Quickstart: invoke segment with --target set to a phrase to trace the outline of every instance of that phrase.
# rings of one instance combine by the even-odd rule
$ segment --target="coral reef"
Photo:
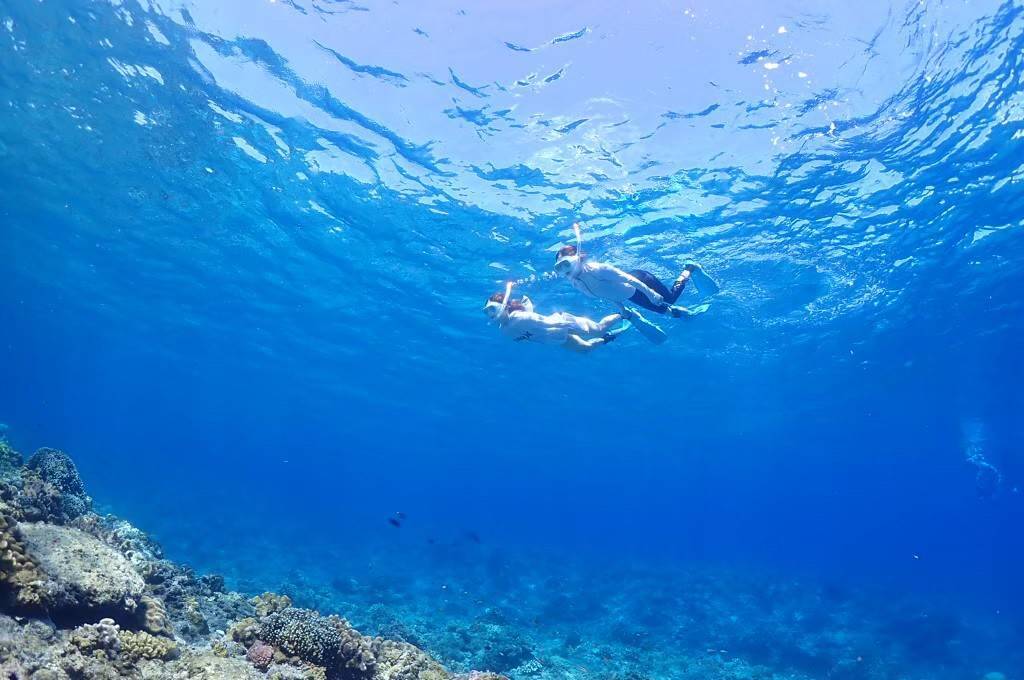
[[[43,610],[43,588],[44,576],[35,561],[27,554],[20,530],[0,513],[0,602],[15,613],[37,612]]]
[[[258,596],[251,598],[250,602],[255,609],[257,616],[264,617],[284,610],[292,607],[292,600],[286,595],[282,595],[266,592]]]
[[[38,473],[25,469],[19,476],[19,486],[12,490],[15,494],[11,506],[11,515],[19,521],[38,521],[58,523],[64,523],[66,519],[60,492],[56,487],[42,479]]]
[[[5,438],[0,435],[0,482],[10,481],[16,478],[19,473],[22,466],[22,458],[19,452],[12,448]]]
[[[451,677],[444,667],[421,650],[408,643],[377,638],[373,640],[371,647],[377,666],[376,680],[445,680]]]
[[[83,515],[91,510],[92,500],[85,492],[85,488],[78,471],[71,459],[64,452],[51,448],[39,448],[26,464],[27,469],[36,473],[46,483],[51,485],[59,492],[61,512],[60,518],[66,521]]]
[[[290,608],[269,615],[263,619],[259,632],[260,638],[273,645],[286,655],[324,668],[328,678],[349,678],[372,677],[375,662],[369,641],[352,628],[346,621],[337,617],[324,617],[313,611],[304,609]]]
[[[127,521],[95,514],[75,465],[65,454],[54,449],[41,449],[22,467],[20,455],[0,439],[0,579],[0,680],[113,680],[121,677],[136,680],[450,680],[454,677],[426,653],[407,643],[363,636],[344,619],[294,607],[289,596],[267,592],[252,598],[227,590],[222,576],[196,574],[192,569],[165,559],[158,544]]]
[[[130,523],[89,511],[70,519],[59,485],[82,497],[66,458],[50,453],[37,470],[21,467],[0,484],[0,680],[64,680],[128,678],[132,680],[487,680],[784,680],[888,680],[895,677],[947,680],[1016,678],[1024,667],[1018,629],[980,626],[935,605],[906,598],[879,598],[838,585],[818,585],[776,575],[697,568],[669,572],[605,565],[599,574],[580,564],[565,565],[507,558],[475,544],[465,549],[429,547],[429,569],[417,570],[386,552],[378,555],[373,570],[360,572],[341,550],[322,560],[333,570],[324,579],[307,570],[281,573],[281,579],[252,580],[255,597],[228,590],[222,577],[201,574],[165,558],[158,544]],[[273,555],[230,553],[231,568],[266,574]]]
[[[178,654],[178,646],[175,641],[167,638],[154,636],[144,631],[137,632],[123,631],[119,636],[121,647],[121,655],[133,661],[161,659],[166,660],[175,658]]]
[[[257,640],[248,650],[246,654],[247,660],[260,670],[267,670],[274,659],[275,651],[273,647]]]

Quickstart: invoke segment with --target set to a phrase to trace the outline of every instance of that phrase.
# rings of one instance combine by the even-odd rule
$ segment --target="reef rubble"
[[[251,597],[226,590],[223,577],[197,574],[186,566],[165,559],[158,544],[124,519],[96,514],[72,459],[57,449],[41,449],[27,460],[0,438],[0,678],[7,680],[61,680],[131,678],[150,680],[219,679],[326,680],[508,680],[503,676],[487,672],[452,673],[427,653],[407,642],[363,635],[342,618],[292,606],[289,597],[272,593]]]

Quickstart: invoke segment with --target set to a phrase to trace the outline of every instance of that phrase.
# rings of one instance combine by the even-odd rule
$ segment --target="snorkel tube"
[[[577,255],[582,257],[582,243],[581,226],[579,222],[575,222],[573,225],[573,229],[576,237],[576,241]]]
[[[504,315],[510,301],[510,297],[511,291],[515,282],[509,281],[506,286],[504,297],[496,315],[494,318],[500,326],[502,317]]]

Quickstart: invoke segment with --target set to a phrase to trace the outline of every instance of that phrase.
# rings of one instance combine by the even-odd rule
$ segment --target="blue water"
[[[981,678],[988,671],[1024,678],[1024,462],[1024,359],[1024,6],[1012,1],[587,3],[352,2],[345,0],[0,0],[0,417],[19,449],[58,445],[74,456],[97,504],[156,534],[171,557],[226,574],[235,588],[287,590],[299,601],[341,611],[366,628],[415,627],[416,640],[454,666],[488,662],[515,677],[532,677],[531,657],[556,677],[628,677],[684,677],[655,660],[712,651],[722,664],[762,663],[779,677]],[[486,297],[513,279],[542,309],[601,315],[609,310],[545,275],[579,219],[592,256],[671,279],[694,257],[724,285],[707,315],[686,322],[665,320],[670,341],[657,347],[632,333],[588,356],[505,339],[479,312]],[[862,645],[896,644],[867,675],[839,675],[835,661],[767,657],[720,628],[723,621],[761,640],[804,634],[741,615],[730,597],[797,585],[864,593],[840,629],[873,632]],[[905,619],[868,601],[965,626],[930,645],[898,644]],[[500,638],[522,637],[523,655],[481,659],[483,612],[504,611]],[[675,627],[696,580],[708,584],[710,618],[685,626],[707,634],[681,637]],[[442,634],[453,625],[473,630],[457,646]],[[586,613],[559,621],[564,596]],[[570,627],[580,642],[549,649]],[[813,597],[800,608],[843,609]],[[398,510],[408,515],[400,530],[385,521]],[[700,677],[747,677],[707,668]]]

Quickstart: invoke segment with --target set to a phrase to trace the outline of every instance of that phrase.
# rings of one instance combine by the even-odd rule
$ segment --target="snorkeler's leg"
[[[597,323],[598,328],[598,332],[603,332],[607,331],[624,320],[622,315],[618,313],[615,314],[607,315]]]
[[[685,265],[684,271],[676,281],[677,285],[684,276],[695,285],[698,291],[702,296],[707,297],[717,294],[720,290],[720,285],[709,275],[705,271],[701,265],[695,262],[690,262]],[[682,287],[680,287],[680,292],[682,291]]]
[[[665,296],[665,300],[670,304],[674,304],[682,293],[686,284],[690,280],[692,273],[691,265],[687,265],[687,266],[675,281],[668,295]]]

